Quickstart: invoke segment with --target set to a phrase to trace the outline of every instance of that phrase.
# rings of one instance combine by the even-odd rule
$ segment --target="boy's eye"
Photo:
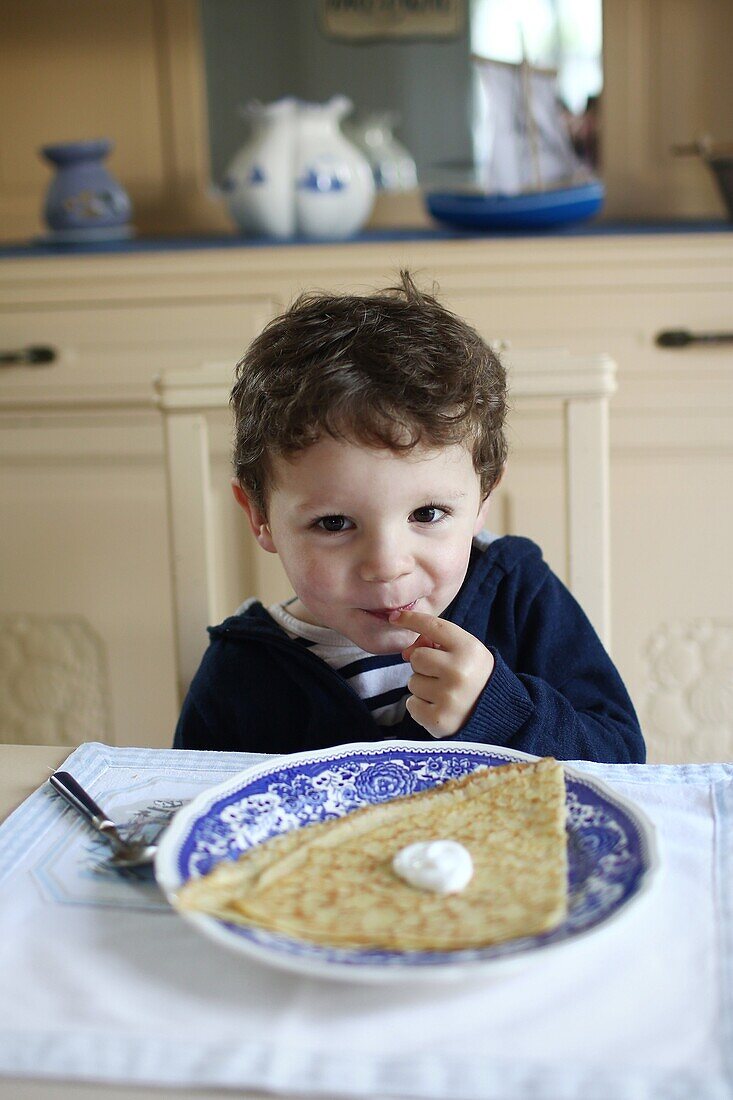
[[[428,505],[417,509],[412,514],[412,518],[415,522],[429,524],[436,523],[446,515],[446,511],[435,505]]]
[[[345,530],[350,522],[344,515],[332,515],[323,517],[316,521],[316,526],[329,533],[337,533]]]

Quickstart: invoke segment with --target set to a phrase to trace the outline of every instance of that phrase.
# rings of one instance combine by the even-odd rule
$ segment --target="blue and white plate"
[[[274,758],[204,792],[177,813],[160,844],[155,870],[159,885],[170,901],[185,880],[204,874],[220,861],[234,858],[267,838],[316,822],[339,817],[352,810],[428,788],[448,779],[463,776],[481,765],[495,766],[536,757],[502,748],[465,742],[435,743],[388,741],[340,746],[336,748]],[[215,941],[266,963],[308,975],[365,981],[456,976],[477,968],[495,968],[499,962],[530,955],[571,942],[601,928],[624,912],[647,888],[657,865],[652,827],[641,811],[609,789],[604,783],[566,766],[569,873],[569,912],[566,921],[552,932],[479,949],[433,952],[338,948],[305,943],[274,932],[237,926],[204,914],[181,912],[182,917]]]

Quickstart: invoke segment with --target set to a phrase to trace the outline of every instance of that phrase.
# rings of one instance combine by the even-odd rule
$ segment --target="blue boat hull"
[[[605,193],[604,185],[596,180],[589,183],[553,190],[517,195],[491,195],[461,192],[426,192],[425,201],[430,214],[437,220],[454,227],[477,230],[541,229],[567,225],[593,217],[602,209]]]

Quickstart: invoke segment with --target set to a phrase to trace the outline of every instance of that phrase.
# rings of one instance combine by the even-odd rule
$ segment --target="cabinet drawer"
[[[652,288],[624,289],[612,284],[602,289],[564,286],[558,290],[513,287],[505,293],[493,292],[489,299],[472,291],[452,296],[452,306],[460,313],[466,314],[487,339],[502,339],[516,347],[564,347],[575,353],[596,353],[601,350],[611,355],[617,364],[618,390],[611,403],[615,444],[640,444],[646,436],[638,431],[641,420],[654,423],[654,431],[645,438],[656,445],[666,429],[671,441],[678,440],[682,431],[689,445],[730,447],[733,412],[733,345],[692,345],[682,348],[662,348],[655,342],[660,331],[683,328],[694,332],[733,332],[733,290],[694,285],[687,289],[664,291]]]
[[[0,350],[6,351],[41,345],[55,349],[56,358],[48,365],[3,367],[0,371],[0,408],[9,409],[31,406],[48,407],[71,404],[150,405],[154,398],[152,379],[163,369],[199,366],[208,361],[231,361],[232,369],[246,347],[276,310],[275,300],[266,297],[233,301],[150,301],[143,303],[98,303],[66,309],[57,305],[36,305],[0,315]]]

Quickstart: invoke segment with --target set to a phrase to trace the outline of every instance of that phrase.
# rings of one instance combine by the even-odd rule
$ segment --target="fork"
[[[111,866],[119,868],[130,868],[152,864],[158,845],[137,841],[128,841],[123,838],[114,822],[110,819],[89,794],[69,772],[57,771],[50,775],[48,781],[56,791],[88,821],[98,833],[108,841],[114,853],[109,862]]]

